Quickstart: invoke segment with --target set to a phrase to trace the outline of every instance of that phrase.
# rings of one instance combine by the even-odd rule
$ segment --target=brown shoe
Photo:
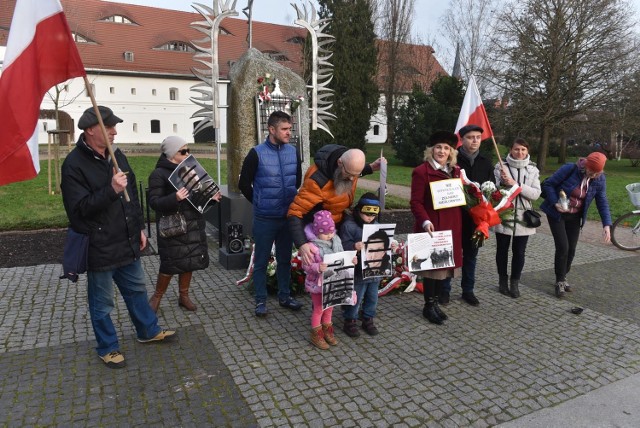
[[[137,338],[138,342],[143,343],[148,343],[158,341],[163,341],[170,338],[176,334],[176,331],[172,330],[161,330],[157,335],[149,339],[145,339]]]
[[[322,328],[324,336],[325,341],[330,345],[334,346],[338,344],[338,340],[336,339],[334,335],[334,331],[332,323],[327,323],[329,324],[322,324]]]
[[[111,352],[110,353],[100,357],[107,367],[114,369],[125,368],[126,364],[124,357],[120,351],[116,350]]]
[[[324,338],[324,334],[321,326],[319,326],[311,329],[311,341],[313,345],[322,350],[326,350],[329,349],[329,345],[327,343]]]

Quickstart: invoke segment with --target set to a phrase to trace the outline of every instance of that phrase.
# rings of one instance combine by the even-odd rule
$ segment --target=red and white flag
[[[69,79],[86,75],[84,68],[64,14],[59,0],[17,0],[11,25],[4,60],[4,66],[0,80],[0,117],[2,121],[0,128],[0,185],[32,179],[39,171],[37,132],[37,125],[42,99],[50,88]]]
[[[455,130],[456,135],[460,129],[467,125],[479,125],[484,131],[481,136],[482,140],[492,137],[493,133],[483,104],[474,78],[473,74],[470,78]]]

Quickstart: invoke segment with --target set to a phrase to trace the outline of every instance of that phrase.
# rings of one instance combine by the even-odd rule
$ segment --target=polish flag
[[[484,131],[481,136],[482,140],[492,137],[493,133],[483,104],[474,78],[473,74],[470,78],[455,130],[456,135],[460,129],[467,125],[479,125]],[[458,148],[461,144],[461,141],[459,136]]]
[[[0,185],[32,179],[39,171],[37,125],[42,99],[50,88],[71,78],[85,76],[86,74],[59,0],[17,0],[8,38],[4,60],[4,66],[0,80],[0,116],[2,123],[0,127]]]

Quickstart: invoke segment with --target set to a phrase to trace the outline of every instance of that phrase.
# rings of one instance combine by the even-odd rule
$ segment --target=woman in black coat
[[[155,291],[149,302],[152,309],[156,312],[158,308],[162,297],[166,291],[173,275],[179,274],[179,305],[190,311],[195,311],[196,307],[190,299],[188,293],[193,271],[208,267],[209,261],[207,239],[205,231],[206,222],[203,215],[187,200],[189,193],[185,186],[176,191],[169,178],[179,164],[189,156],[189,150],[186,143],[181,137],[171,136],[164,139],[161,146],[162,152],[155,169],[149,177],[149,204],[156,212],[157,221],[163,216],[181,212],[185,218],[187,226],[187,232],[182,235],[164,238],[157,234],[158,249],[160,257],[160,267]],[[216,201],[220,200],[221,196],[218,192],[212,199]]]

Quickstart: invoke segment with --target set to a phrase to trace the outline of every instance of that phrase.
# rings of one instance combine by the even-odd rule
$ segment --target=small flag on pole
[[[475,78],[472,74],[470,78],[455,130],[456,135],[461,128],[467,125],[479,125],[484,131],[481,136],[482,140],[492,137],[493,133],[483,104],[476,84]],[[459,141],[458,147],[461,143]]]
[[[86,74],[59,0],[17,0],[11,25],[4,60],[4,66],[0,80],[0,115],[2,122],[0,129],[0,185],[32,179],[39,173],[39,163],[37,141],[37,126],[42,99],[50,88],[71,78],[85,76]]]

